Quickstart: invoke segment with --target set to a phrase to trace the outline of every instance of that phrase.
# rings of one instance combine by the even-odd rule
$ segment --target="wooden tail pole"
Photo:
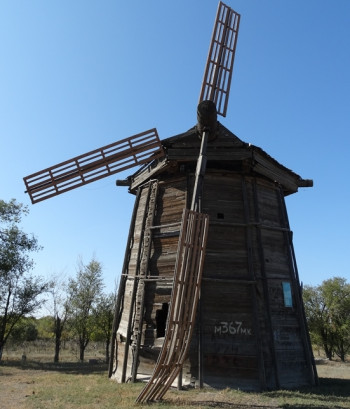
[[[201,144],[199,156],[197,162],[195,181],[192,199],[191,206],[191,210],[201,212],[202,195],[202,191],[203,181],[205,173],[207,161],[207,157],[206,152],[209,135],[209,131],[205,130],[202,135],[202,139]]]

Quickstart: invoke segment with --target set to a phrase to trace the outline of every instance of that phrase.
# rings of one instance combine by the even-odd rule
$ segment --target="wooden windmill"
[[[312,181],[305,180],[279,163],[258,147],[245,143],[217,121],[217,114],[226,116],[240,16],[220,1],[218,8],[197,112],[198,124],[185,133],[160,141],[155,128],[69,160],[24,178],[27,191],[35,203],[137,165],[143,165],[137,172],[116,184],[130,187],[128,191],[136,196],[116,305],[109,376],[121,382],[142,378],[150,380],[138,398],[139,402],[160,399],[178,376],[178,381],[196,385],[230,386],[248,389],[284,388],[315,384],[317,379],[303,308],[300,285],[284,197],[297,191],[299,187],[312,186]]]

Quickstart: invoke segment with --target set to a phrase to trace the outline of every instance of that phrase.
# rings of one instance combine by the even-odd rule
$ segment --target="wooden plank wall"
[[[155,280],[147,284],[144,315],[143,341],[141,346],[139,372],[147,375],[152,374],[155,362],[149,359],[150,355],[157,358],[159,352],[163,342],[163,337],[157,337],[157,311],[161,311],[164,304],[170,303],[176,255],[183,209],[186,207],[188,198],[187,193],[187,177],[164,180],[159,184],[159,190],[157,200],[157,206],[154,221],[153,243],[150,261],[150,273]],[[159,277],[158,281],[155,277]]]
[[[203,208],[210,216],[210,225],[202,287],[203,328],[204,368],[204,382],[210,385],[232,384],[246,389],[263,387],[288,387],[309,383],[309,364],[305,359],[305,348],[295,294],[293,292],[293,307],[285,307],[281,282],[289,282],[293,286],[298,285],[289,260],[290,244],[287,239],[288,227],[284,223],[280,207],[281,195],[280,188],[275,184],[262,178],[257,178],[230,173],[222,174],[208,171],[205,178],[204,203]],[[190,359],[193,364],[186,368],[188,378],[197,372],[194,346]]]
[[[213,386],[233,386],[248,389],[257,389],[298,386],[310,383],[310,363],[305,352],[307,347],[301,323],[300,302],[297,293],[299,283],[291,261],[291,235],[280,205],[284,200],[280,186],[264,178],[209,168],[205,176],[203,200],[203,211],[211,216],[202,284],[201,313],[201,325],[197,325],[191,344],[191,349],[183,370],[183,381],[195,382],[198,377],[198,332],[201,327],[203,343],[203,371],[204,383]],[[151,374],[163,341],[162,337],[157,337],[157,312],[170,302],[179,228],[183,208],[188,204],[194,176],[184,174],[162,175],[159,181],[159,188],[153,224],[152,241],[148,278],[145,293],[144,315],[138,365],[138,374]],[[130,277],[126,285],[123,316],[118,330],[119,342],[126,336],[128,323],[127,318],[132,301],[133,277],[137,268],[137,260],[144,214],[145,199],[142,192],[136,222],[135,234],[127,273]],[[285,307],[282,286],[282,282],[289,282],[292,289],[293,307]],[[124,359],[122,352],[118,353],[118,364]],[[130,372],[132,359],[130,354],[128,361],[128,371]],[[124,350],[118,344],[118,351]]]
[[[136,298],[138,287],[138,281],[144,245],[143,241],[147,225],[147,220],[150,216],[149,211],[149,207],[153,183],[148,183],[141,191],[138,196],[138,207],[136,211],[134,223],[131,223],[133,227],[131,244],[130,248],[126,255],[127,261],[125,264],[125,270],[121,273],[126,276],[126,281],[120,321],[117,331],[116,340],[117,344],[115,359],[115,367],[113,371],[113,378],[120,382],[124,382],[131,377],[133,365],[133,352],[130,347],[132,340],[132,332],[135,327],[135,311],[137,311]],[[153,219],[153,210],[151,217]]]
[[[139,359],[136,364],[138,373],[151,374],[163,340],[157,340],[157,325],[156,321],[157,311],[162,309],[163,305],[170,302],[172,283],[182,212],[187,202],[187,177],[179,180],[172,180],[168,182],[160,183],[156,203],[156,208],[152,224],[152,240],[149,264],[149,270],[142,283],[144,287],[144,299],[141,342],[139,349]],[[124,306],[117,334],[118,348],[116,367],[114,378],[119,381],[122,379],[121,369],[125,360],[127,360],[126,380],[130,377],[133,365],[134,355],[129,348],[128,357],[124,356],[123,349],[128,332],[133,330],[139,321],[133,312],[133,320],[130,329],[129,315],[135,301],[132,297],[137,272],[140,261],[140,256],[143,252],[143,234],[148,194],[148,184],[141,188],[140,199],[136,216],[135,227],[132,246],[130,250],[128,266],[126,271],[127,277],[124,299]]]

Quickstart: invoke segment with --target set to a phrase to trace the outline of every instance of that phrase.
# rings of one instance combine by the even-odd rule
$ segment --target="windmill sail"
[[[135,166],[147,163],[154,159],[164,156],[163,149],[156,129],[151,129],[95,150],[91,151],[23,178],[28,193],[33,204],[103,178],[117,173]]]
[[[226,116],[229,94],[233,70],[233,66],[237,41],[240,19],[240,15],[220,1],[218,8],[212,37],[207,60],[199,101],[208,100],[215,102],[218,114]]]

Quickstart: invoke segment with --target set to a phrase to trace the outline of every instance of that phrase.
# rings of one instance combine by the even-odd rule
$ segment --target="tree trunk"
[[[55,350],[54,361],[55,363],[59,362],[59,357],[61,342],[62,329],[61,326],[61,320],[57,315],[55,322]]]
[[[331,339],[327,331],[321,329],[321,333],[320,333],[323,345],[324,350],[327,358],[330,360],[332,360],[333,354],[333,344],[329,341],[331,341]]]
[[[56,335],[55,344],[55,349],[54,362],[57,363],[59,362],[60,347],[61,343],[60,337],[57,337]]]
[[[346,356],[345,352],[344,343],[341,339],[340,343],[340,347],[339,350],[340,354],[339,355],[342,362],[345,362],[345,354]]]
[[[88,344],[89,340],[84,339],[84,337],[83,337],[79,339],[80,357],[81,358],[79,358],[81,362],[84,362],[85,350]]]
[[[79,356],[80,362],[84,362],[84,360],[85,348],[83,343],[80,343],[80,358]]]
[[[325,342],[324,345],[324,349],[326,356],[329,360],[332,360],[332,349],[328,347],[328,346]]]
[[[109,356],[109,352],[110,338],[107,338],[106,342],[105,351],[105,356],[106,362],[108,365],[110,357]]]

